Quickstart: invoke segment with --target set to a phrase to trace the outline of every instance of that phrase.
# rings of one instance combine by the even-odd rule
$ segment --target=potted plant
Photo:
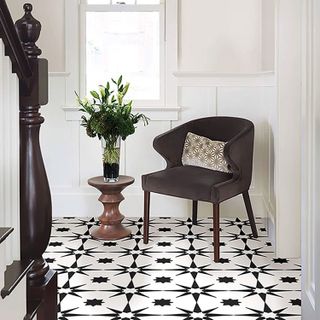
[[[122,138],[123,141],[130,135],[134,133],[136,129],[136,125],[139,121],[143,121],[144,125],[147,125],[149,119],[143,114],[140,113],[132,114],[132,101],[125,101],[124,98],[128,91],[130,83],[122,84],[122,76],[117,80],[111,79],[111,85],[108,80],[106,86],[100,85],[98,91],[90,91],[91,99],[86,98],[82,99],[77,95],[78,102],[80,107],[80,111],[85,113],[81,118],[82,120],[81,125],[86,128],[86,132],[89,137],[98,137],[102,141],[103,155],[103,169],[105,182],[117,182],[119,178],[120,144]],[[114,89],[110,86],[113,85]]]

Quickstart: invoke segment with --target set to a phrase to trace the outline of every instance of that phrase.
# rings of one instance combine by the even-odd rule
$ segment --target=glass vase
[[[106,141],[106,140],[102,138],[101,140],[102,144],[103,160],[103,171],[104,181],[110,183],[117,182],[119,179],[119,173],[120,155],[121,137],[115,137],[114,139],[110,139],[110,141]]]

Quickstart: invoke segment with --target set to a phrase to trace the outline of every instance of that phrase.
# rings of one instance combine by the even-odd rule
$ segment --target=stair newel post
[[[38,58],[42,51],[35,45],[40,35],[41,25],[31,14],[32,8],[32,4],[24,4],[25,15],[21,19],[16,22],[16,28],[26,54],[29,59],[30,64],[33,74],[29,88],[21,88],[20,97],[20,179],[21,233],[21,252],[22,258],[31,258],[35,260],[34,266],[29,274],[30,278],[35,279],[44,275],[48,270],[48,266],[44,261],[42,256],[48,244],[51,230],[52,217],[51,200],[50,190],[41,152],[39,141],[39,131],[44,119],[39,112],[40,106],[48,103],[48,65],[47,60]]]
[[[48,103],[48,63],[46,59],[38,58],[42,51],[35,45],[40,35],[41,25],[32,15],[32,4],[24,4],[25,15],[15,23],[16,29],[32,70],[32,76],[27,87],[20,83],[20,209],[21,258],[26,259],[31,259],[35,261],[32,268],[28,274],[28,299],[43,301],[43,307],[38,312],[38,319],[52,320],[56,318],[56,286],[57,278],[56,273],[50,269],[43,256],[50,238],[52,222],[52,210],[50,190],[39,141],[39,131],[44,119],[40,114],[40,107]]]

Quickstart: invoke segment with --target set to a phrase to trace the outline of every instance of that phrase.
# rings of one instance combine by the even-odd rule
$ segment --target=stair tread
[[[11,234],[14,229],[12,228],[7,227],[3,227],[1,228],[0,229],[0,244]]]
[[[23,278],[30,269],[34,261],[30,260],[22,260],[20,261],[14,261],[11,265],[7,266],[7,268],[4,275],[5,281],[5,285],[3,289],[1,291],[1,297],[4,298],[10,294],[15,288]]]

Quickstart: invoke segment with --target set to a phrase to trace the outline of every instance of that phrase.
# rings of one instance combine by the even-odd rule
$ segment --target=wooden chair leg
[[[219,204],[213,204],[213,233],[214,253],[214,262],[219,262],[220,260],[220,230],[219,211]]]
[[[197,225],[197,221],[198,205],[198,201],[193,201],[192,204],[192,221],[193,225]]]
[[[249,195],[248,191],[247,191],[243,193],[243,197],[247,213],[252,231],[253,237],[256,238],[258,237],[258,234],[255,221],[253,212]]]
[[[144,191],[144,229],[143,240],[144,244],[147,244],[149,240],[149,228],[150,210],[150,192],[146,191]]]

